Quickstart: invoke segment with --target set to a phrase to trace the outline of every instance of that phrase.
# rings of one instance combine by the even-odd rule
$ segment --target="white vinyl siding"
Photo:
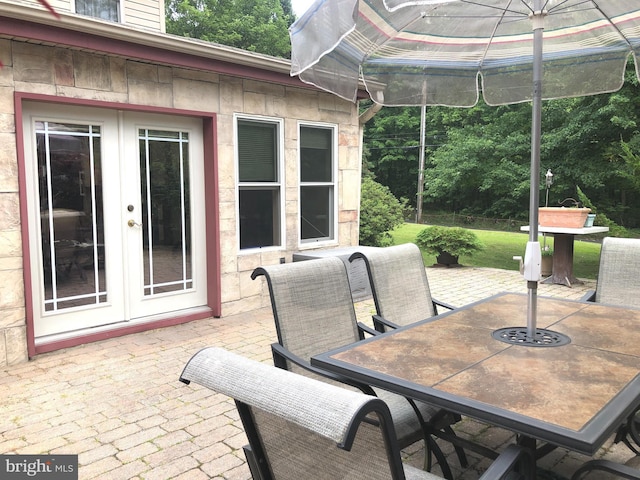
[[[125,0],[124,5],[126,24],[132,26],[137,26],[157,31],[165,32],[164,5],[164,1],[160,0]]]

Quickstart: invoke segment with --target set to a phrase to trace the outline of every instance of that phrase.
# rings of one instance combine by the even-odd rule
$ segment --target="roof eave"
[[[152,30],[143,29],[139,27],[133,28],[126,25],[60,12],[60,19],[56,18],[45,10],[37,6],[27,6],[0,0],[0,16],[2,16],[40,25],[44,25],[52,27],[123,42],[210,59],[289,75],[290,71],[290,60],[256,53],[240,49],[189,38],[172,35]],[[0,22],[0,35],[3,28]]]

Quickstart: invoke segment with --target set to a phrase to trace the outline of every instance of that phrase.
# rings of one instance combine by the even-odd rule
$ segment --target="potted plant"
[[[460,255],[470,255],[482,249],[483,245],[472,231],[457,227],[432,226],[424,229],[416,236],[416,244],[424,250],[437,256],[437,264],[448,266],[455,266],[459,265],[458,260]]]
[[[585,224],[588,215],[592,210],[589,208],[583,208],[579,202],[572,198],[568,198],[560,202],[560,207],[539,207],[539,217],[538,222],[540,226],[549,227],[572,228],[582,228]],[[567,202],[570,206],[564,206]]]

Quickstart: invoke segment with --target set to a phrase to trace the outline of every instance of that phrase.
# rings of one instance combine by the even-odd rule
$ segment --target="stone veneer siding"
[[[298,120],[338,124],[339,157],[338,180],[338,228],[336,245],[357,245],[360,172],[360,133],[356,106],[327,93],[199,71],[150,64],[118,57],[8,40],[0,40],[0,56],[6,65],[0,70],[0,365],[16,364],[27,360],[27,348],[19,188],[15,133],[14,91],[73,98],[210,112],[217,113],[217,139],[221,260],[222,313],[228,315],[269,305],[268,293],[263,280],[251,281],[250,274],[257,266],[278,263],[283,256],[289,262],[293,252],[298,250]],[[283,250],[238,255],[233,126],[234,113],[284,118],[285,142],[286,245]]]

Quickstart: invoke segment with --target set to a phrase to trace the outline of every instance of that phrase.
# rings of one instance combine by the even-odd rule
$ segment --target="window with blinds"
[[[281,218],[282,206],[280,165],[282,148],[280,142],[281,121],[258,120],[239,118],[237,122],[238,193],[240,228],[240,249],[261,248],[282,245]]]
[[[335,240],[335,235],[336,202],[335,173],[335,127],[302,125],[300,130],[300,238],[302,243]]]

